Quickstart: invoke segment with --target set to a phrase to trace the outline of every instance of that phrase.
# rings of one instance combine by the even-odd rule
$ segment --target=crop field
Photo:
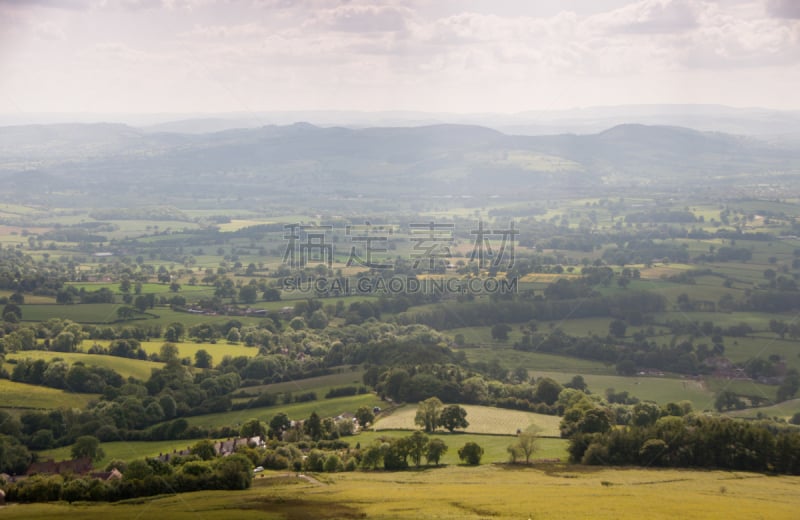
[[[0,379],[0,409],[39,409],[74,408],[83,408],[92,400],[99,396],[93,394],[85,394],[71,393],[63,390],[15,382],[5,379]]]
[[[70,364],[77,362],[81,362],[87,365],[93,365],[112,369],[116,371],[125,378],[131,376],[141,380],[146,380],[150,377],[152,369],[163,367],[162,363],[150,361],[125,358],[114,356],[79,353],[68,353],[32,350],[33,351],[22,351],[8,355],[8,359],[25,359],[25,358],[50,360],[56,358],[61,358]]]
[[[258,354],[258,348],[254,347],[248,347],[242,344],[232,344],[222,341],[215,344],[207,343],[185,342],[173,343],[178,349],[180,358],[190,357],[194,363],[194,355],[199,350],[205,350],[212,356],[215,367],[222,360],[224,356],[230,356],[234,357],[241,356],[251,357]],[[154,353],[158,353],[165,342],[164,340],[157,340],[153,341],[142,341],[140,346],[149,354]],[[99,341],[96,343],[107,345],[109,341]]]
[[[402,472],[359,472],[320,475],[318,481],[268,475],[255,479],[251,489],[243,491],[207,491],[108,504],[80,503],[75,504],[59,503],[5,506],[3,518],[34,520],[55,519],[84,520],[106,517],[133,519],[153,514],[165,520],[226,520],[231,518],[280,520],[369,518],[379,520],[407,518],[476,520],[486,518],[501,520],[586,518],[623,520],[693,518],[751,519],[756,518],[795,519],[800,500],[798,479],[736,472],[642,469],[611,469],[551,466],[535,467],[484,465],[477,467],[449,465],[440,468]]]
[[[459,405],[467,411],[467,420],[470,426],[463,431],[473,434],[513,435],[519,430],[524,430],[532,425],[537,427],[540,435],[551,437],[558,437],[560,418],[556,416],[546,415],[516,410],[511,410],[491,407],[468,405]],[[385,416],[381,415],[375,422],[374,429],[378,431],[383,430],[409,430],[418,429],[414,422],[417,406],[407,405],[394,410],[390,414]]]

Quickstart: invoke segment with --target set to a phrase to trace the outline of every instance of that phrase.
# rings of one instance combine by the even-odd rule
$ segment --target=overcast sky
[[[579,0],[555,1],[521,0],[241,0],[0,0],[0,114],[55,112],[116,113],[198,113],[279,110],[411,110],[468,113],[558,109],[602,105],[653,103],[714,103],[800,110],[800,0]]]

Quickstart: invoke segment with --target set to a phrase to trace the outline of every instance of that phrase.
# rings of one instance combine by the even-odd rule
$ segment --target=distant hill
[[[33,188],[45,189],[51,198],[69,190],[73,199],[94,200],[94,205],[137,196],[159,204],[175,198],[195,200],[212,197],[266,200],[290,198],[295,195],[314,196],[317,201],[351,197],[398,198],[421,196],[499,196],[530,197],[583,190],[591,193],[604,186],[660,183],[675,184],[714,178],[717,183],[743,175],[757,176],[800,172],[800,149],[787,145],[781,146],[753,138],[667,126],[624,124],[590,135],[514,136],[476,125],[438,125],[357,129],[338,127],[321,128],[304,122],[290,125],[237,129],[197,134],[166,132],[147,133],[124,125],[108,124],[39,125],[0,127],[0,180],[5,182],[4,196],[40,197]]]

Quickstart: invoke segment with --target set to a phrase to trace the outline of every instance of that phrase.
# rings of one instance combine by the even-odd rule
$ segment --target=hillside
[[[304,122],[291,125],[229,130],[205,134],[145,133],[128,126],[103,124],[0,127],[0,178],[5,184],[4,196],[31,201],[58,200],[66,204],[100,205],[157,203],[185,203],[212,198],[237,198],[243,201],[272,201],[297,199],[299,186],[322,205],[344,206],[338,200],[354,198],[405,200],[423,197],[460,196],[471,197],[506,196],[527,198],[551,194],[593,192],[622,183],[675,185],[704,178],[704,183],[729,184],[743,174],[768,179],[800,170],[800,153],[751,138],[667,126],[621,125],[592,135],[513,136],[475,125],[437,125],[401,128],[321,128]]]

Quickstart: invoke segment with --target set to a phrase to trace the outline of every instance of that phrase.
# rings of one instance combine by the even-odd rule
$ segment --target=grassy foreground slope
[[[499,520],[524,519],[643,519],[707,518],[748,519],[757,518],[786,519],[795,518],[800,499],[797,491],[800,481],[790,477],[772,477],[748,473],[635,469],[550,468],[546,470],[483,466],[477,467],[449,466],[437,469],[396,473],[362,472],[325,475],[322,482],[268,475],[255,479],[252,489],[244,491],[207,491],[113,504],[42,504],[6,506],[2,512],[5,519],[61,519],[80,520],[107,517],[130,519],[156,514],[162,519],[306,519],[324,520],[357,518],[386,519],[412,518],[467,519],[491,518]]]

